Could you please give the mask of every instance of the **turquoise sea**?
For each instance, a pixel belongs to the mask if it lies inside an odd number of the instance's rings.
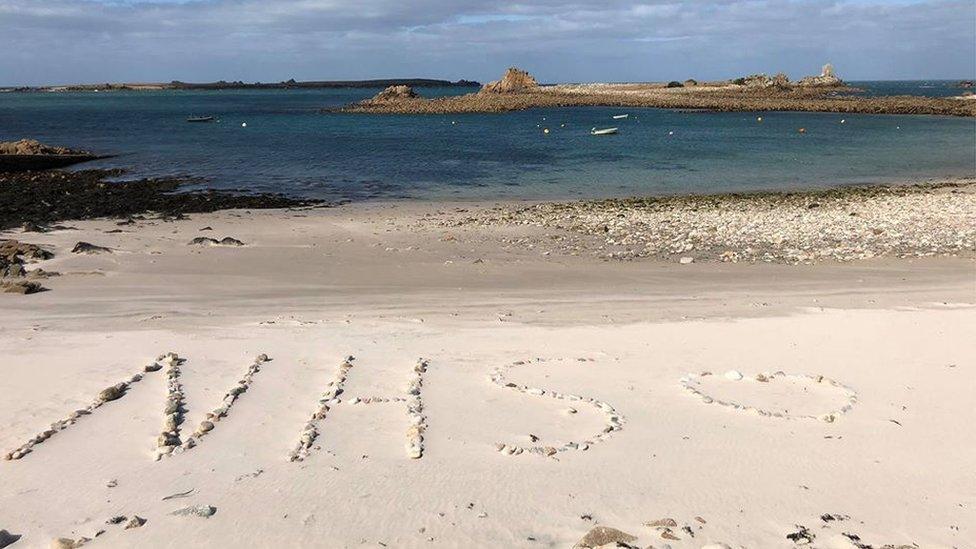
[[[329,114],[320,111],[375,95],[376,89],[266,90],[80,93],[0,93],[0,141],[30,137],[52,144],[81,148],[118,156],[78,167],[125,167],[129,177],[187,175],[204,177],[211,187],[269,191],[328,199],[471,198],[562,198],[799,188],[976,175],[976,120],[970,118],[804,113],[710,113],[644,109],[591,108],[541,109],[515,113],[423,116]],[[963,91],[946,82],[861,82],[866,94],[956,95]],[[619,135],[600,137],[588,135],[591,127],[619,126]],[[188,115],[215,115],[218,123],[192,125],[184,120]],[[421,89],[423,95],[466,93],[468,89]],[[626,113],[630,118],[614,121],[611,116]]]

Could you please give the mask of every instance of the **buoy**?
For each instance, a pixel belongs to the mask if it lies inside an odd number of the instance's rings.
[[[759,116],[761,117],[757,117],[757,122],[761,123],[762,121],[763,123],[763,117]]]
[[[549,134],[550,132],[551,131],[547,128],[544,128],[543,133],[545,134]]]
[[[843,119],[839,122],[842,124],[846,124],[846,119]]]
[[[247,127],[247,123],[245,122],[243,122],[242,125],[243,128],[246,128]]]
[[[667,135],[672,136],[674,135],[674,132],[673,131],[669,131],[669,134]]]
[[[804,128],[799,128],[798,132],[802,134],[804,134],[806,133],[806,129]]]
[[[561,128],[565,127],[565,123],[563,123],[561,124],[560,125]]]

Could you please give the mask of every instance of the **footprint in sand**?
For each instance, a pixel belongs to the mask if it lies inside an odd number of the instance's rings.
[[[820,375],[794,374],[782,372],[764,373],[748,376],[734,370],[721,375],[714,375],[709,372],[688,375],[680,379],[681,385],[691,394],[707,404],[711,404],[764,417],[799,420],[817,420],[830,423],[849,412],[857,402],[857,393],[851,388],[835,380]]]
[[[562,443],[554,446],[550,445],[524,446],[500,442],[495,445],[496,450],[507,455],[519,455],[526,453],[550,457],[562,452],[571,451],[587,451],[593,444],[606,441],[614,433],[622,429],[625,418],[609,404],[590,397],[573,394],[569,394],[542,388],[523,385],[508,381],[505,375],[507,370],[517,367],[527,367],[535,364],[568,362],[568,359],[548,359],[538,358],[533,360],[517,361],[504,367],[495,369],[489,376],[489,381],[504,389],[531,396],[565,401],[576,406],[591,406],[603,413],[606,419],[606,426],[599,432],[588,437]],[[576,408],[570,408],[571,413],[576,413]],[[536,437],[532,436],[532,442],[537,442]]]

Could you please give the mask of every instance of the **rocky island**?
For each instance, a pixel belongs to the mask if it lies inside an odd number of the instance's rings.
[[[18,141],[0,142],[0,172],[19,172],[31,170],[42,170],[65,167],[80,163],[98,159],[103,157],[87,151],[70,149],[71,148],[45,145],[36,140],[28,139],[22,139]]]
[[[410,88],[396,92],[388,88],[373,98],[340,108],[338,112],[397,114],[438,114],[504,112],[538,108],[583,106],[638,107],[711,110],[716,111],[793,111],[886,114],[919,114],[976,117],[976,107],[973,103],[952,98],[937,98],[913,96],[890,96],[868,97],[857,95],[857,90],[846,85],[836,74],[832,65],[826,64],[819,75],[806,77],[794,82],[781,73],[771,77],[765,74],[757,74],[729,81],[701,82],[691,79],[666,83],[598,83],[541,85],[526,71],[513,67],[508,69],[500,80],[488,83],[477,92],[462,95],[427,99],[420,96]]]

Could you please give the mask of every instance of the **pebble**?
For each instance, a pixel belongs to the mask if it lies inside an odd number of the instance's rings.
[[[124,529],[129,529],[138,528],[144,525],[147,521],[146,519],[138,516],[133,516],[126,525]]]
[[[174,511],[169,514],[176,516],[195,516],[204,518],[208,518],[216,514],[217,508],[209,505],[199,505],[197,506],[189,506]]]
[[[967,192],[976,184],[969,179],[907,186],[873,186],[790,193],[756,193],[748,195],[683,196],[603,200],[498,207],[451,217],[425,220],[440,227],[520,225],[563,230],[562,234],[536,238],[506,238],[507,244],[577,255],[584,251],[604,258],[627,260],[650,257],[687,262],[690,249],[697,253],[690,261],[757,262],[796,264],[829,260],[842,262],[886,256],[913,257],[954,254],[976,248],[976,192]]]
[[[736,381],[741,380],[744,378],[743,374],[735,370],[731,370],[725,373],[725,377],[730,380]]]
[[[636,541],[637,537],[617,529],[605,526],[597,526],[592,529],[586,534],[574,545],[574,549],[593,549],[605,546],[618,546],[618,544],[627,544]]]
[[[122,397],[125,393],[126,385],[121,383],[102,390],[99,394],[99,399],[105,402],[113,401]]]

